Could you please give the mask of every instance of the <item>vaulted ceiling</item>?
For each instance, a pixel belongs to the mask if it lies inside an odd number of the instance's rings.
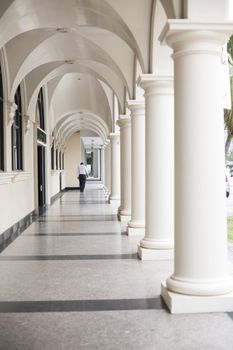
[[[162,28],[167,20],[167,16],[178,17],[182,15],[182,0],[165,1],[151,0],[17,0],[1,0],[0,7],[0,44],[7,77],[7,99],[13,101],[15,92],[19,84],[23,81],[26,87],[25,91],[26,113],[31,120],[35,120],[35,108],[39,89],[43,86],[47,94],[47,109],[49,133],[57,132],[64,142],[70,135],[78,130],[87,129],[94,131],[105,141],[109,133],[114,131],[114,122],[120,114],[124,114],[127,99],[134,99],[142,94],[136,83],[137,77],[142,73],[172,74],[172,66],[169,48],[160,46],[158,38]]]

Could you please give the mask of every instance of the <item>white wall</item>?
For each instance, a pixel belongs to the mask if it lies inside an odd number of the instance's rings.
[[[78,187],[79,183],[76,177],[76,173],[77,167],[81,160],[80,151],[80,133],[74,133],[70,138],[67,143],[65,153],[65,181],[66,187]]]
[[[65,189],[66,185],[66,176],[65,171],[62,171],[62,190]]]
[[[23,163],[24,171],[11,171],[11,149],[7,147],[6,160],[9,171],[5,172],[0,172],[0,235],[35,209],[34,200],[35,202],[34,193],[34,170],[33,166],[34,162],[33,157],[33,152],[27,151],[33,149],[33,126],[31,123],[31,128],[28,135],[25,134],[24,120],[23,122]],[[8,133],[7,133],[10,138],[10,126],[7,124]]]
[[[8,184],[4,184],[0,185],[0,211],[1,215],[0,222],[0,233],[2,233],[24,217],[34,210],[34,202],[32,174],[28,177],[18,182],[11,182]]]
[[[62,171],[58,170],[51,170],[50,187],[50,197],[52,197],[58,193],[60,192],[60,172]]]

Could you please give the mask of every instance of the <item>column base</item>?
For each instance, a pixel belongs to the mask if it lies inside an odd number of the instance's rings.
[[[111,204],[119,204],[120,200],[120,198],[118,197],[111,197],[110,195],[109,202]]]
[[[117,213],[118,219],[118,220],[124,223],[128,223],[131,219],[131,213],[130,211],[125,209],[121,209],[121,207],[119,207],[118,210],[118,215]]]
[[[145,227],[132,227],[128,226],[127,229],[127,235],[130,236],[144,236],[145,234]]]
[[[103,186],[103,190],[105,193],[109,192],[108,188],[105,186]]]
[[[166,280],[166,285],[169,290],[175,293],[187,295],[204,296],[215,296],[222,295],[233,292],[233,278],[229,275],[225,276],[225,278],[207,281],[194,280],[181,278],[173,275]]]
[[[127,231],[127,235],[130,236],[145,236],[145,222],[143,221],[133,221],[131,218],[131,220],[128,224]]]
[[[143,248],[139,243],[138,245],[138,257],[142,260],[173,260],[174,258],[174,250],[172,249],[155,249]]]
[[[162,240],[152,238],[144,237],[140,242],[141,247],[143,248],[155,250],[173,250],[174,248],[174,243],[172,239]]]
[[[120,213],[118,213],[118,218],[120,222],[121,220],[121,222],[126,224],[130,221],[131,217],[132,216],[127,215],[123,215]]]
[[[233,292],[227,294],[216,296],[197,296],[187,295],[171,292],[167,289],[165,281],[161,285],[161,295],[170,312],[175,314],[184,313],[193,313],[216,312],[233,312]]]

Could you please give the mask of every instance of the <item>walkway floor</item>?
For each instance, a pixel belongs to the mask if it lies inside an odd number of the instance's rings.
[[[88,188],[83,195],[75,191],[67,192],[41,217],[0,254],[0,350],[142,350],[233,350],[233,313],[198,314],[188,315],[170,315],[159,297],[160,283],[173,271],[172,262],[139,261],[135,255],[138,238],[129,238],[122,231],[116,216],[116,208],[105,201],[102,190]]]

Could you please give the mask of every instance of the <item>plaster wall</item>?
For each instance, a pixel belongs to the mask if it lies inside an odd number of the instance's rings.
[[[81,160],[80,153],[80,133],[74,133],[70,138],[67,143],[67,146],[65,152],[65,183],[66,187],[75,187],[79,186],[79,183],[76,177],[76,173],[77,167]]]

